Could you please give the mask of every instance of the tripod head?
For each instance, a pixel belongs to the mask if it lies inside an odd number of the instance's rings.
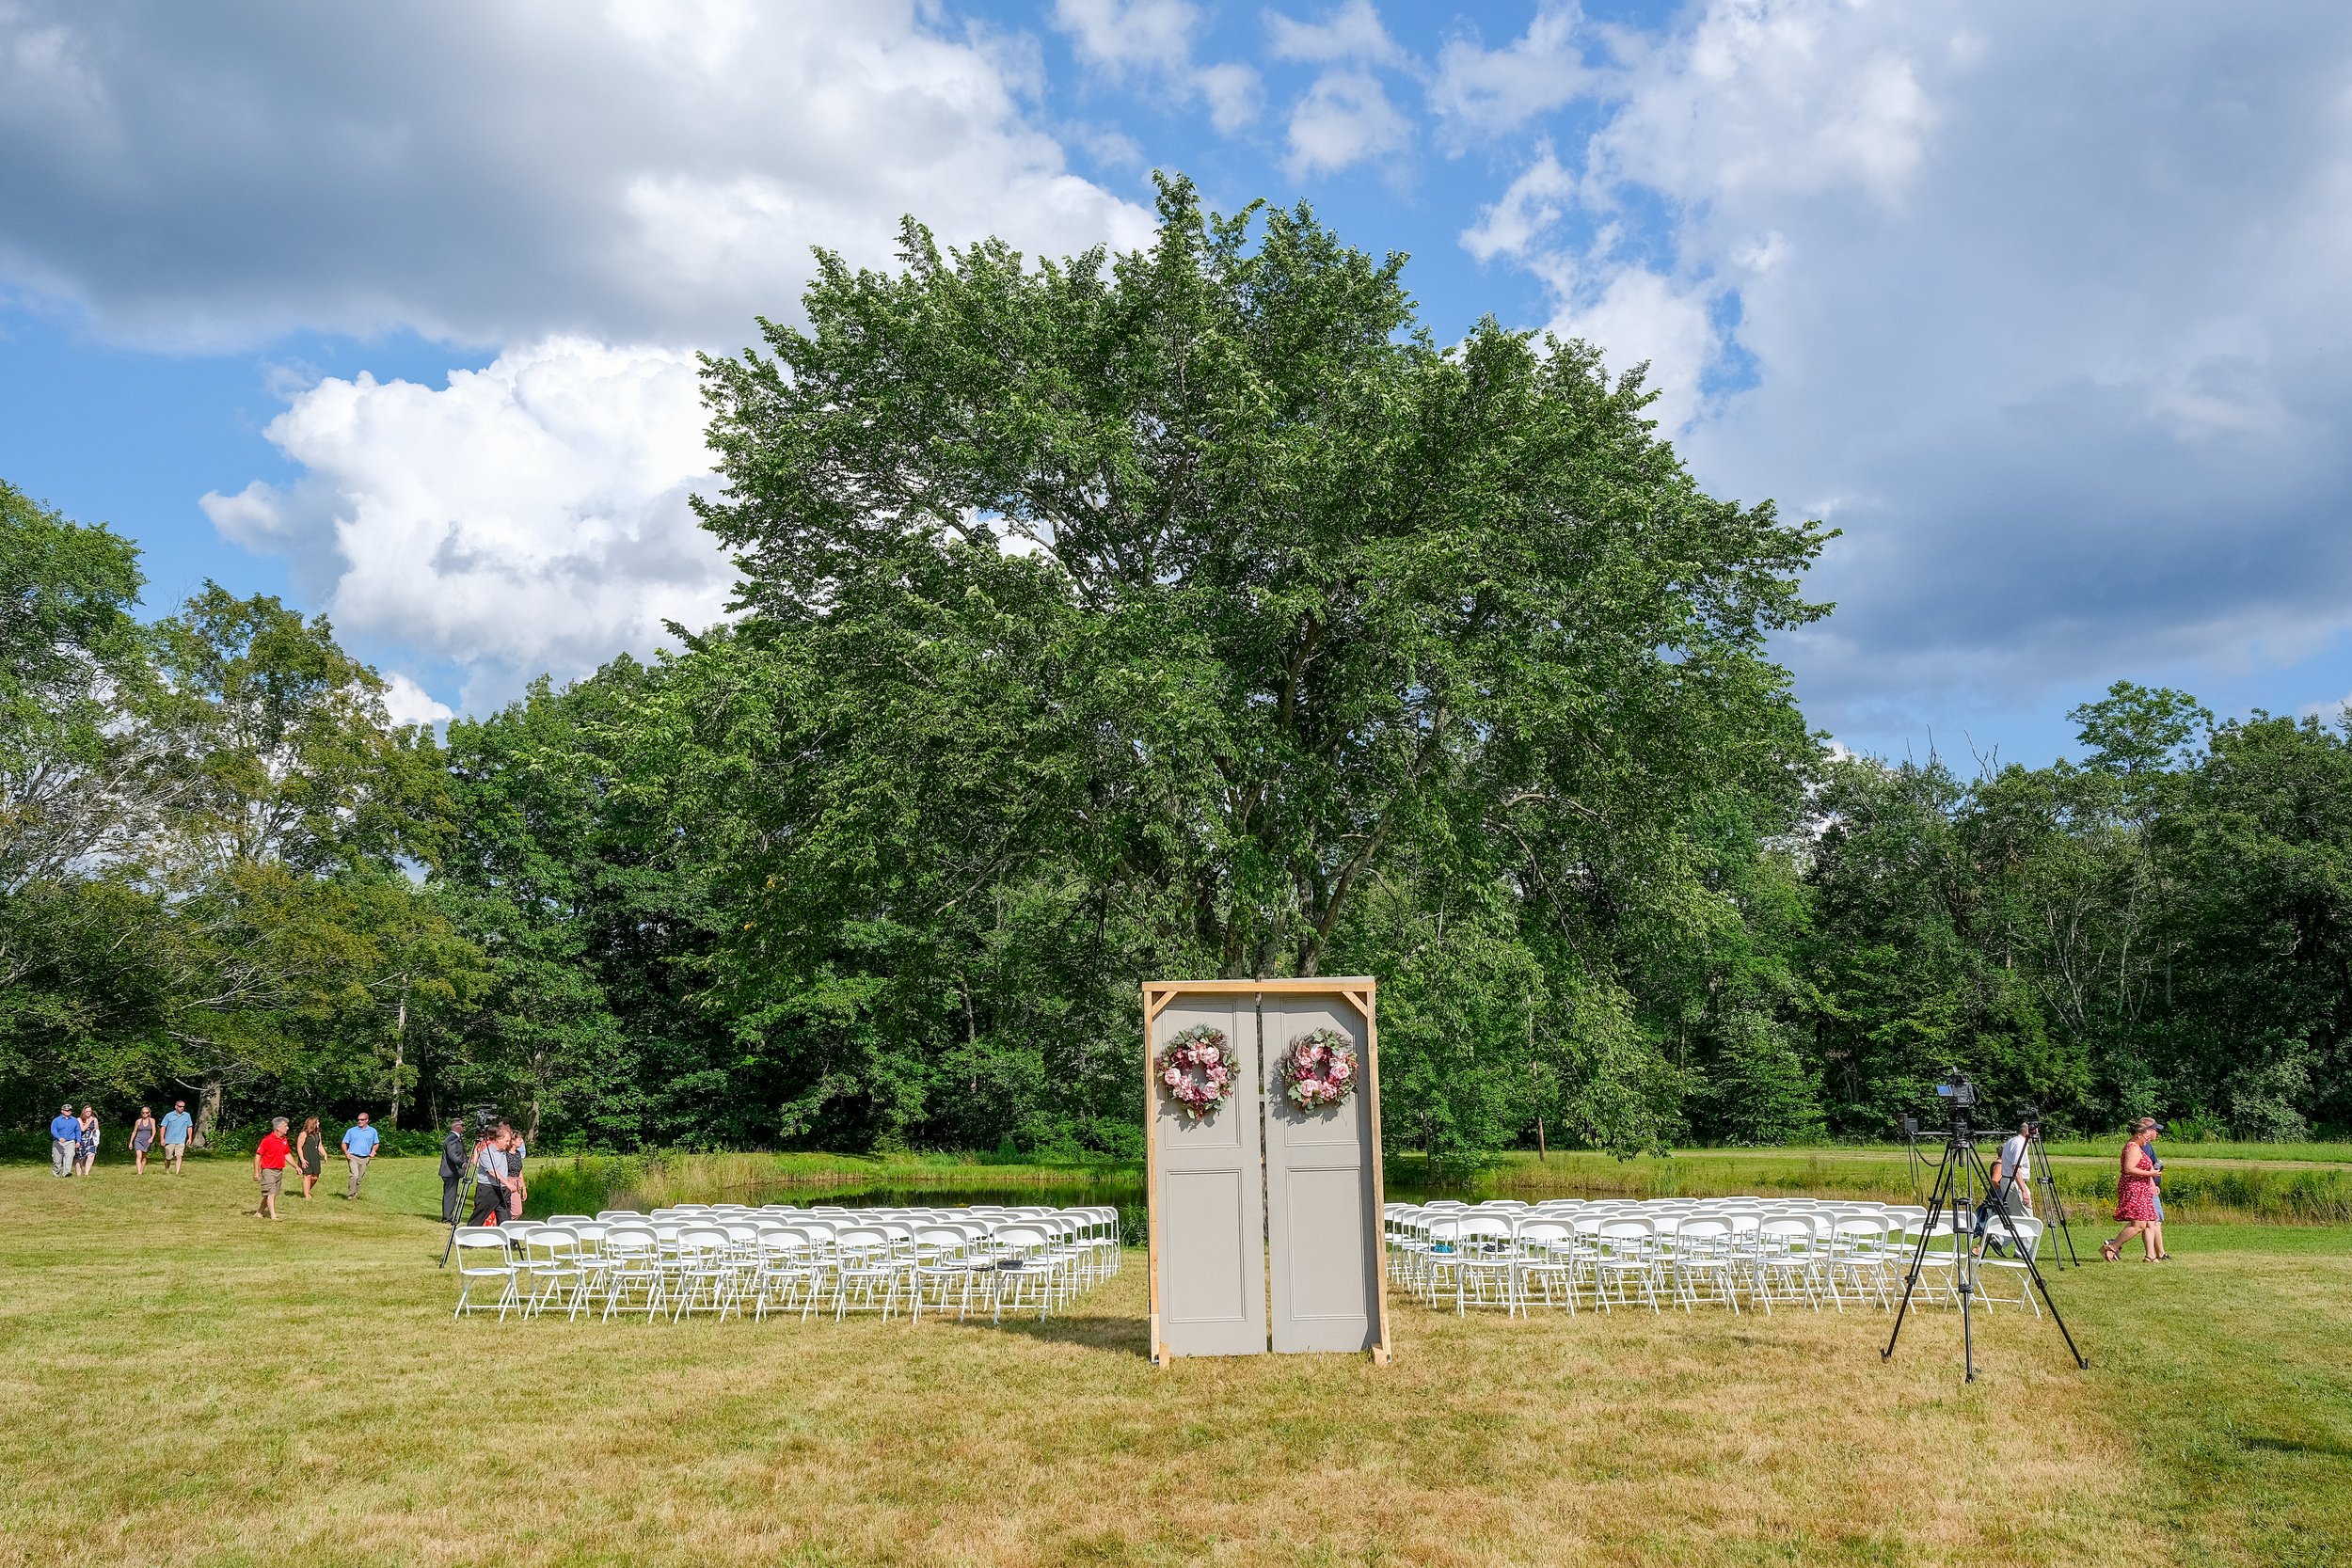
[[[1970,1114],[1978,1104],[1979,1096],[1976,1086],[1959,1069],[1953,1068],[1946,1078],[1933,1085],[1936,1095],[1945,1102],[1948,1117],[1948,1130],[1950,1140],[1956,1143],[1971,1141]]]

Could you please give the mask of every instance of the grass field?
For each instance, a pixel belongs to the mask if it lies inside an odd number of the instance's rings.
[[[359,1203],[292,1200],[280,1224],[258,1222],[243,1166],[199,1162],[181,1180],[114,1167],[69,1184],[30,1164],[0,1167],[0,1385],[15,1416],[0,1437],[0,1561],[35,1565],[151,1562],[1016,1564],[2343,1563],[2352,1552],[2352,1232],[2321,1227],[2175,1227],[2176,1264],[2101,1266],[2058,1276],[2058,1298],[2095,1365],[2076,1372],[2049,1327],[2008,1312],[1979,1336],[1987,1374],[1963,1388],[1951,1314],[1929,1314],[1887,1365],[1880,1313],[1453,1319],[1397,1304],[1393,1367],[1345,1357],[1261,1357],[1152,1369],[1145,1360],[1141,1262],[1048,1325],[452,1323],[430,1161],[383,1161]]]

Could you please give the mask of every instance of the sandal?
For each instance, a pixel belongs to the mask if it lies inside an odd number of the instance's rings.
[[[2101,1243],[2100,1250],[2104,1260],[2112,1263],[2119,1261],[2120,1251],[2114,1243]]]

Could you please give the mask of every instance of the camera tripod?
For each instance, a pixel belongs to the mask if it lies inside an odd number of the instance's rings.
[[[473,1162],[469,1159],[460,1181],[454,1220],[448,1227],[449,1233],[439,1266],[445,1267],[453,1249],[455,1237],[459,1229],[467,1224],[466,1218],[476,1188],[476,1176]]]
[[[2067,1211],[2056,1184],[2052,1168],[2043,1145],[2040,1122],[2035,1121],[2028,1136],[2027,1159],[2031,1174],[2027,1184],[2040,1197],[2045,1215],[2045,1238],[2053,1226],[2064,1241],[2065,1258],[2061,1262],[2054,1246],[2052,1254],[2054,1267],[2080,1266],[2072,1237]]]
[[[1900,1126],[1906,1146],[1908,1168],[1915,1200],[1923,1204],[1926,1200],[1922,1183],[1922,1174],[1928,1164],[1919,1148],[1919,1124],[1915,1118],[1907,1116],[1900,1118]]]
[[[1974,1383],[1973,1314],[1977,1263],[1973,1217],[1979,1177],[1988,1194],[1994,1186],[1962,1107],[1956,1104],[1946,1136],[1944,1152],[1928,1209],[1929,1218],[1920,1227],[1890,1338],[1881,1358],[1889,1360],[1894,1353],[1934,1234],[1934,1217],[1946,1212],[1947,1201],[1952,1218],[1953,1282],[1962,1308],[1964,1382]],[[2004,1201],[1994,1206],[1999,1221],[2078,1367],[2088,1370],[2089,1360],[2080,1353],[2049,1294],[2031,1250],[2021,1237]]]

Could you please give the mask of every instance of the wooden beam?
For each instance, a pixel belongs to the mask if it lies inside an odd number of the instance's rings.
[[[1149,1290],[1149,1346],[1152,1362],[1165,1370],[1171,1361],[1160,1338],[1162,1250],[1159,1240],[1161,1210],[1156,1146],[1158,1101],[1153,1067],[1155,1053],[1152,1031],[1158,1016],[1178,993],[1172,988],[1146,983],[1142,988],[1145,1025],[1143,1047],[1143,1079],[1147,1141],[1147,1275]]]
[[[1368,978],[1360,994],[1349,993],[1363,1015],[1366,1042],[1366,1089],[1369,1093],[1371,1147],[1367,1154],[1372,1163],[1375,1243],[1379,1249],[1378,1283],[1375,1303],[1377,1317],[1376,1339],[1372,1352],[1375,1366],[1389,1366],[1392,1355],[1388,1298],[1388,1260],[1386,1256],[1385,1170],[1379,1096],[1376,1020],[1374,1004],[1377,985]]]
[[[1179,990],[1188,995],[1253,993],[1284,994],[1325,994],[1371,989],[1377,983],[1370,976],[1328,976],[1325,977],[1250,979],[1221,979],[1194,982],[1146,982],[1145,990]]]

